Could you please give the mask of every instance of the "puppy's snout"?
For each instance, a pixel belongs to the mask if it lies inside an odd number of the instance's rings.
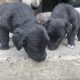
[[[41,62],[45,60],[46,58],[46,54],[42,55],[39,54],[34,57],[31,58],[37,62]]]
[[[59,44],[55,42],[56,43],[48,43],[48,49],[51,50],[56,50],[59,46]]]

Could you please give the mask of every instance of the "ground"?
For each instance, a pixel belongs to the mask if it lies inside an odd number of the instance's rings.
[[[17,51],[12,42],[12,40],[10,40],[10,49],[5,51],[0,51],[0,80],[80,80],[80,41],[79,43],[76,39],[76,44],[75,49],[70,49],[67,47],[67,43],[66,39],[65,39],[57,50],[53,51],[48,51],[50,50],[46,49],[47,53],[47,57],[45,61],[40,63],[38,63],[27,57],[27,55],[23,48],[21,51]]]

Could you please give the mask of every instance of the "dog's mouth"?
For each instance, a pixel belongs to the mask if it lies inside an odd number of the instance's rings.
[[[61,42],[61,39],[57,39],[59,40],[51,41],[48,43],[48,49],[51,50],[56,50],[59,46]]]
[[[28,55],[28,57],[32,59],[37,62],[41,62],[45,60],[46,58],[46,52],[44,51],[40,51],[42,50],[38,51],[36,48],[35,50],[28,48],[30,47],[24,46],[23,46]]]
[[[48,44],[48,49],[51,50],[56,50],[59,46],[59,44]]]
[[[45,60],[47,58],[43,56],[42,57],[36,56],[33,57],[31,57],[34,61],[39,62],[41,62]]]
[[[27,54],[28,52],[28,57],[32,59],[37,62],[41,62],[45,60],[46,58],[46,52],[42,53],[44,52],[40,53],[42,52],[38,52],[28,51]]]

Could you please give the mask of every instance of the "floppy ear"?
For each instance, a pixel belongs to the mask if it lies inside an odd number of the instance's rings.
[[[24,44],[24,39],[25,41],[26,37],[23,31],[24,30],[16,29],[12,38],[14,44],[18,50],[20,50]]]

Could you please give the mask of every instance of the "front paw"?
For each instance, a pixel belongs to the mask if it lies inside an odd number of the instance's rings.
[[[0,50],[8,50],[9,48],[9,46],[0,46]]]
[[[68,48],[73,49],[76,47],[73,45],[68,44]]]

